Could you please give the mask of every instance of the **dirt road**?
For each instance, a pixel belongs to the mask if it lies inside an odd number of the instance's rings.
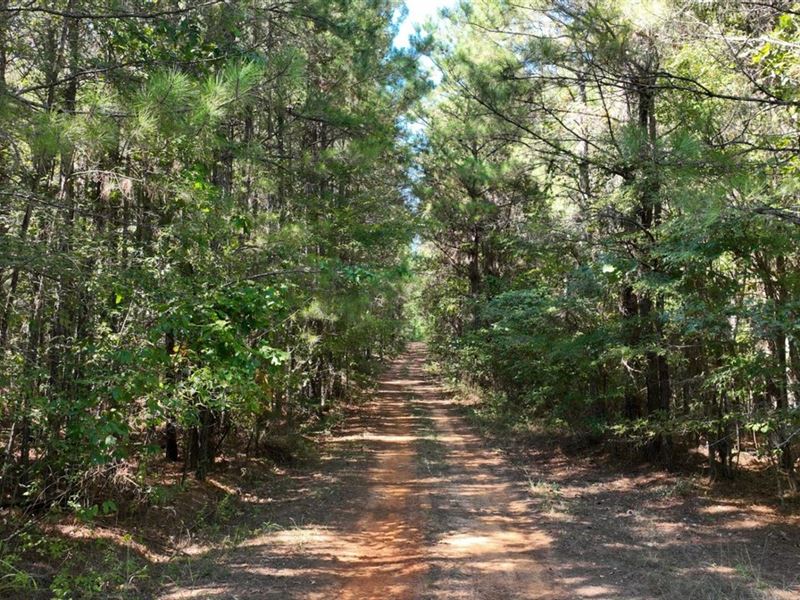
[[[425,348],[415,344],[384,375],[375,396],[362,413],[328,444],[328,454],[319,472],[313,474],[281,504],[281,515],[294,514],[291,525],[259,536],[212,560],[213,567],[193,585],[170,590],[163,598],[177,598],[460,599],[564,598],[550,588],[544,557],[550,540],[538,529],[524,489],[501,456],[486,448],[450,405],[438,384],[425,373]]]

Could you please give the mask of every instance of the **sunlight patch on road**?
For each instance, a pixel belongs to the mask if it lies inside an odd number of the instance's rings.
[[[368,432],[349,436],[337,437],[337,442],[361,442],[368,441],[387,442],[401,444],[412,443],[420,439],[419,436],[411,435],[400,435],[383,433],[379,434]]]
[[[485,536],[467,535],[455,535],[443,540],[442,543],[459,548],[469,550],[474,550],[477,545],[482,551],[488,546],[493,546],[495,545],[491,539]]]
[[[161,600],[187,600],[195,598],[205,600],[211,600],[215,598],[223,598],[227,599],[232,597],[228,588],[222,587],[204,587],[188,590],[179,590],[160,597]]]

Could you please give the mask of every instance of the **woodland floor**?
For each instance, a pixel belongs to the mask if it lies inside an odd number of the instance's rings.
[[[800,598],[800,520],[770,503],[705,490],[688,479],[649,469],[614,470],[587,457],[571,458],[546,442],[507,452],[492,449],[468,424],[461,409],[426,371],[424,347],[415,344],[383,377],[374,399],[345,422],[346,426],[328,441],[319,471],[296,479],[295,495],[278,500],[274,520],[288,526],[252,539],[214,561],[213,570],[192,584],[172,587],[161,598],[430,598],[543,599],[594,598],[619,599],[650,598],[691,599]]]
[[[385,372],[372,399],[348,412],[341,424],[323,438],[319,458],[291,468],[233,464],[136,520],[136,528],[123,524],[49,525],[49,532],[70,541],[31,569],[45,583],[54,563],[79,558],[74,577],[90,566],[99,580],[108,579],[107,558],[116,552],[115,576],[121,583],[113,594],[102,592],[91,597],[180,599],[407,599],[682,599],[800,599],[800,518],[795,507],[776,504],[772,491],[738,485],[711,487],[700,479],[639,467],[615,466],[599,455],[569,455],[545,436],[516,446],[479,434],[466,409],[427,372],[424,346],[414,345]],[[44,583],[37,594],[12,597],[48,597]],[[75,540],[87,544],[79,552]]]
[[[414,346],[386,372],[374,397],[327,445],[321,472],[313,474],[295,499],[284,498],[281,510],[293,516],[289,527],[249,540],[216,562],[213,574],[194,583],[169,590],[161,598],[172,600],[188,598],[332,598],[341,599],[398,598],[558,598],[546,557],[548,536],[534,524],[535,515],[523,484],[500,454],[487,448],[446,401],[439,386],[425,373],[425,355],[421,346]]]

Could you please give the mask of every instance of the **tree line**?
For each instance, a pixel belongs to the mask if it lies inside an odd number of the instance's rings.
[[[403,337],[402,293],[413,226],[405,195],[410,150],[402,141],[402,115],[423,89],[411,54],[391,50],[397,5],[389,0],[154,0],[61,0],[42,2],[1,1],[0,8],[0,503],[46,506],[73,498],[87,478],[104,477],[123,467],[143,477],[156,460],[182,461],[186,471],[202,479],[229,441],[255,454],[273,437],[318,423],[329,406],[369,380],[380,357],[397,349]]]
[[[712,475],[731,476],[739,449],[755,447],[773,462],[780,487],[795,489],[800,422],[800,311],[800,205],[797,201],[800,13],[795,2],[746,0],[614,2],[602,0],[477,0],[454,7],[438,30],[420,31],[416,45],[430,56],[443,81],[418,116],[427,126],[418,143],[420,173],[414,188],[422,200],[423,234],[421,305],[432,345],[450,374],[486,389],[493,409],[518,421],[537,420],[592,438],[631,445],[651,459],[672,463],[701,442],[707,446]]]

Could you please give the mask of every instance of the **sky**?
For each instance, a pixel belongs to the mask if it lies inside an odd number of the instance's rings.
[[[395,47],[404,48],[409,47],[409,37],[414,33],[415,25],[424,23],[430,17],[435,15],[439,9],[454,5],[457,0],[404,0],[408,10],[408,16],[401,24],[394,41]],[[440,80],[441,76],[426,57],[421,57],[422,64],[431,71],[432,78],[436,83]],[[418,133],[425,128],[421,122],[407,124],[410,131]],[[412,242],[412,252],[417,253],[420,248],[421,242],[418,235]],[[419,200],[410,195],[406,200],[415,205]]]
[[[429,16],[434,16],[439,9],[444,7],[451,6],[455,3],[455,0],[404,0],[408,9],[408,16],[401,25],[394,42],[396,46],[400,48],[407,47],[409,38],[414,32],[414,28],[415,24],[422,24]]]

